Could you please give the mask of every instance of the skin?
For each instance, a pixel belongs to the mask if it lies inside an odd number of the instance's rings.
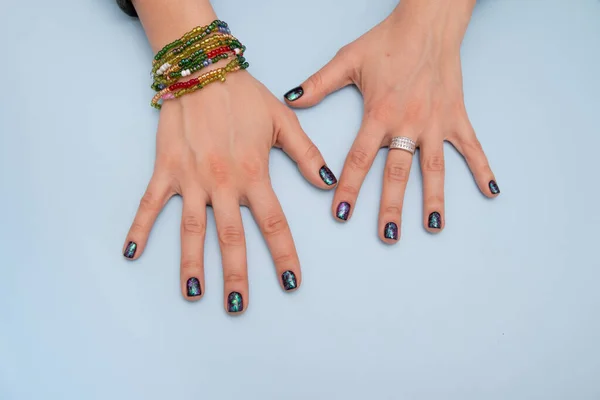
[[[345,201],[351,205],[351,214],[354,209],[361,186],[379,149],[388,146],[393,136],[406,136],[415,141],[420,149],[420,162],[423,179],[423,222],[426,230],[432,233],[440,232],[445,226],[444,199],[444,161],[443,142],[448,141],[464,156],[482,193],[488,197],[497,197],[490,192],[489,182],[495,179],[488,162],[467,115],[463,98],[460,47],[476,0],[402,0],[389,17],[357,40],[342,48],[330,62],[301,85],[304,91],[303,97],[288,103],[291,107],[313,107],[330,93],[350,84],[356,85],[363,95],[365,111],[361,128],[347,157],[335,194],[332,207],[334,217],[339,203]],[[413,156],[403,150],[390,150],[384,172],[378,226],[379,238],[389,245],[397,241],[384,238],[384,226],[389,222],[395,222],[400,228],[404,196]],[[431,229],[428,225],[429,215],[435,211],[441,214],[442,229]]]
[[[269,152],[272,147],[280,147],[295,161],[304,177],[318,188],[330,189],[319,177],[319,170],[325,163],[319,151],[303,131],[294,113],[277,99],[246,71],[238,71],[227,76],[226,83],[214,83],[201,90],[174,100],[165,102],[161,111],[156,139],[156,159],[154,171],[124,244],[123,251],[130,240],[138,244],[134,260],[142,255],[155,219],[169,199],[175,195],[183,196],[183,208],[181,224],[181,288],[184,298],[194,302],[203,296],[188,297],[186,283],[191,276],[199,279],[203,295],[206,289],[204,277],[204,246],[206,227],[206,206],[213,206],[222,258],[224,285],[224,307],[227,312],[227,298],[230,292],[238,292],[243,296],[244,312],[249,306],[249,297],[246,246],[239,206],[249,206],[270,250],[280,283],[282,273],[289,270],[295,272],[298,288],[302,280],[299,260],[286,218],[271,185],[268,167]],[[136,0],[134,4],[154,52],[199,24],[207,25],[217,18],[208,1],[188,0]]]

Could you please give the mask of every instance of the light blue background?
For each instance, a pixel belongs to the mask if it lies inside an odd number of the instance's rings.
[[[31,0],[2,2],[0,20],[2,94],[0,104],[0,400],[45,399],[461,399],[600,399],[600,274],[598,256],[598,149],[600,145],[600,2],[595,0],[489,0],[478,3],[462,49],[467,109],[496,174],[503,194],[493,202],[480,195],[461,156],[447,146],[446,230],[432,237],[422,229],[421,180],[416,159],[406,196],[402,240],[397,246],[386,246],[377,239],[377,217],[385,150],[380,153],[365,183],[352,222],[342,226],[330,216],[331,193],[316,190],[304,181],[293,163],[277,150],[271,154],[272,180],[291,225],[303,265],[304,284],[299,292],[288,296],[279,288],[270,256],[248,210],[242,210],[247,234],[252,304],[243,317],[228,317],[222,307],[222,271],[211,211],[206,247],[206,297],[193,305],[182,299],[179,287],[179,222],[182,199],[173,199],[158,220],[144,256],[133,264],[121,257],[123,240],[152,170],[157,112],[149,107],[148,66],[152,56],[138,21],[125,16],[112,1]],[[252,73],[279,97],[325,63],[338,49],[384,18],[396,4],[395,0],[273,0],[229,1],[214,1],[218,14],[248,46]],[[362,102],[358,91],[348,88],[328,98],[319,107],[299,112],[300,121],[338,174],[361,120]],[[275,57],[273,49],[287,49]]]

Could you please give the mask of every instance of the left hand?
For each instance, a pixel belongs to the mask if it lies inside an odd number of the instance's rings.
[[[468,118],[463,99],[460,53],[460,46],[475,0],[442,1],[404,0],[388,18],[354,42],[341,49],[332,61],[297,88],[285,95],[288,105],[301,108],[313,106],[329,94],[349,84],[355,84],[363,95],[365,112],[361,128],[347,157],[334,198],[332,210],[338,220],[345,221],[351,217],[361,185],[379,149],[389,145],[392,137],[403,136],[411,138],[420,149],[420,159],[423,176],[424,226],[430,233],[440,232],[444,227],[444,165],[443,142],[448,141],[464,156],[482,193],[490,198],[500,193],[485,155]],[[379,236],[385,243],[395,243],[400,237],[400,225],[404,194],[413,157],[409,152],[396,149],[389,152],[386,163],[379,216]]]

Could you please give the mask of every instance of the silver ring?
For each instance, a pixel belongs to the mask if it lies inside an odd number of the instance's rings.
[[[411,139],[407,137],[393,137],[390,144],[389,149],[398,149],[406,151],[412,154],[414,154],[416,149],[416,143]]]

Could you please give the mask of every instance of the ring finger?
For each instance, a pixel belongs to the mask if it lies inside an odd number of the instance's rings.
[[[254,187],[249,191],[248,198],[252,212],[258,224],[270,250],[282,287],[287,291],[291,291],[298,288],[301,280],[299,260],[289,226],[280,204],[268,181],[266,183]]]
[[[410,152],[400,149],[390,149],[388,155],[385,166],[379,218],[379,226],[380,238],[385,242],[389,244],[395,243],[399,239],[400,235],[401,218],[404,196],[410,172],[413,156]]]

